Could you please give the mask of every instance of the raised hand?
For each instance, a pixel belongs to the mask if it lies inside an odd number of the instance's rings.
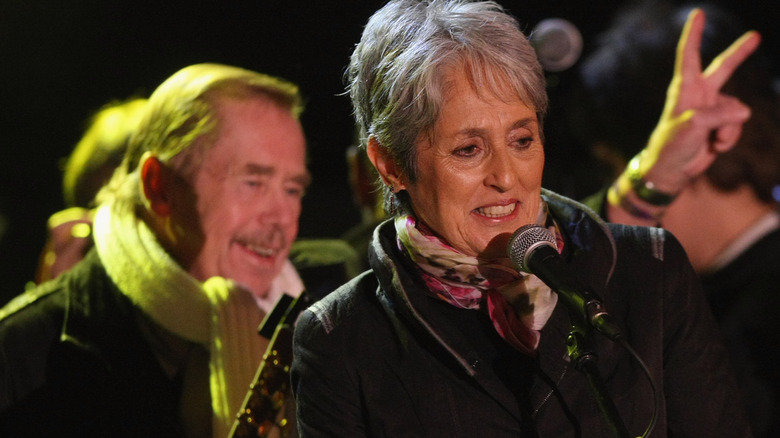
[[[735,145],[741,134],[743,124],[750,116],[750,109],[735,98],[721,93],[721,89],[741,63],[758,47],[761,37],[756,31],[747,32],[711,62],[706,69],[702,70],[700,49],[705,20],[704,12],[695,8],[689,15],[678,43],[673,77],[668,89],[666,102],[661,118],[638,162],[638,172],[661,192],[678,193],[692,179],[703,173],[719,154],[728,150]]]

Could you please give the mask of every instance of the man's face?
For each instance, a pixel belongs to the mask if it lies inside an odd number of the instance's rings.
[[[201,167],[194,173],[192,183],[195,199],[196,218],[187,217],[186,209],[178,209],[180,217],[171,219],[182,224],[184,239],[181,246],[193,249],[196,255],[187,254],[179,258],[187,261],[185,268],[196,278],[203,281],[213,276],[220,276],[231,279],[247,287],[258,297],[265,297],[273,279],[280,271],[297,234],[302,197],[310,177],[305,165],[305,139],[299,122],[288,111],[266,100],[253,98],[244,100],[222,99],[217,103],[217,116],[220,122],[215,143],[203,156]]]

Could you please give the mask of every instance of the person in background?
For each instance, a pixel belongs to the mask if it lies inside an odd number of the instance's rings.
[[[53,214],[47,222],[47,240],[42,251],[34,279],[34,284],[40,284],[57,276],[70,268],[83,258],[92,246],[92,228],[94,201],[95,196],[111,176],[122,160],[129,140],[138,125],[146,103],[146,98],[134,98],[121,102],[113,102],[103,107],[91,118],[88,128],[65,162],[63,172],[63,197],[66,208]]]
[[[92,117],[89,127],[64,164],[63,183],[63,192],[66,208],[53,214],[48,221],[48,238],[40,257],[34,283],[39,284],[56,277],[80,261],[92,247],[92,225],[94,218],[95,196],[122,161],[129,140],[139,124],[146,102],[145,98],[136,98],[121,102],[111,103],[102,108]],[[337,239],[299,239],[294,242],[290,251],[290,260],[305,280],[310,298],[314,300],[334,290],[340,283],[357,275],[362,269],[359,257],[347,242]]]
[[[368,249],[376,226],[387,219],[384,209],[380,189],[376,186],[377,176],[376,171],[367,156],[365,150],[356,146],[352,146],[347,149],[346,156],[349,173],[349,181],[354,201],[360,213],[360,222],[356,224],[343,233],[340,237],[354,249],[360,258],[360,271],[370,268],[368,261]]]
[[[630,224],[663,226],[677,236],[701,279],[706,297],[718,321],[746,402],[754,434],[760,438],[780,435],[780,377],[774,345],[780,344],[780,325],[774,311],[780,307],[780,261],[774,255],[780,247],[780,220],[776,193],[780,183],[780,113],[768,57],[760,50],[747,59],[728,79],[712,73],[724,60],[715,56],[747,29],[727,11],[702,4],[708,20],[701,39],[703,65],[710,65],[703,76],[684,80],[685,70],[674,66],[676,40],[692,7],[655,2],[624,10],[601,38],[596,51],[581,65],[581,81],[585,99],[577,126],[588,127],[586,136],[595,140],[594,147],[605,152],[601,155],[615,157],[612,176],[615,182],[586,201],[610,221]],[[742,125],[740,116],[717,130],[718,119],[730,116],[720,105],[737,100],[749,108],[750,118]],[[664,108],[666,79],[674,75],[667,102]],[[670,136],[677,139],[658,143],[657,139]],[[701,96],[693,101],[684,96]],[[734,107],[743,114],[747,108]]]
[[[544,75],[532,46],[519,29],[517,21],[495,2],[393,0],[370,17],[348,67],[348,88],[367,154],[379,174],[390,219],[378,226],[369,250],[371,268],[309,308],[300,317],[294,333],[294,358],[291,372],[301,436],[480,436],[503,437],[614,436],[746,437],[750,432],[726,355],[697,278],[677,240],[663,229],[604,223],[590,208],[541,188],[545,153],[542,125],[547,103]],[[516,249],[513,234],[529,229],[546,235],[547,260],[556,260],[600,297],[615,323],[607,336],[584,328],[582,338],[572,331],[586,316],[568,290],[547,286],[561,276],[529,273],[507,249]],[[600,409],[575,350],[580,339],[592,343],[608,401],[614,400],[614,412]],[[681,61],[690,75],[700,74],[695,63],[704,17],[693,13],[682,41]],[[758,45],[759,37],[751,32],[732,46],[715,74],[725,78]],[[655,395],[631,351],[640,357],[657,388]]]
[[[196,64],[178,71],[159,86],[150,97],[120,165],[98,195],[93,230],[94,248],[74,268],[14,299],[0,310],[0,436],[66,436],[227,437],[269,342],[257,334],[259,324],[283,294],[298,296],[305,286],[287,257],[297,234],[302,199],[311,177],[306,167],[306,143],[298,117],[303,107],[297,87],[283,80],[236,67],[217,64]]]

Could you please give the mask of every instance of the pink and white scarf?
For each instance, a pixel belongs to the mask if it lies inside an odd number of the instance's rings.
[[[400,247],[415,262],[426,285],[428,294],[460,308],[487,311],[497,332],[516,349],[532,356],[539,344],[541,330],[549,318],[557,302],[557,295],[536,276],[518,272],[507,258],[486,261],[462,253],[442,240],[411,216],[399,216],[394,220]],[[555,236],[559,253],[564,245],[561,234],[554,222],[548,219],[546,204],[542,203],[537,223],[546,225]]]

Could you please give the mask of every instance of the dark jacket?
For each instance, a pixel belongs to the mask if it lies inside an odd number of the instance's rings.
[[[612,435],[583,374],[569,360],[566,343],[571,319],[561,299],[545,327],[535,359],[522,356],[501,342],[483,312],[456,309],[421,292],[423,285],[409,261],[399,253],[392,221],[378,227],[371,251],[371,271],[366,272],[311,307],[301,317],[295,330],[292,378],[298,406],[298,426],[302,436],[359,437],[525,437],[606,437]],[[606,224],[574,202],[545,191],[552,216],[563,229],[566,262],[577,277],[592,287],[649,369],[660,398],[655,437],[746,437],[749,433],[724,350],[695,276],[678,242],[664,230]],[[592,336],[600,374],[622,421],[632,436],[640,436],[650,422],[654,401],[650,384],[628,352],[602,336]]]
[[[725,344],[736,372],[736,379],[744,395],[749,417],[755,436],[768,438],[780,436],[780,337],[780,256],[780,230],[776,230],[763,237],[730,263],[716,272],[701,276],[704,293],[723,335]]]
[[[108,277],[94,249],[82,262],[56,279],[17,297],[6,306],[0,319],[0,437],[78,436],[83,437],[171,437],[184,436],[178,410],[180,393],[179,383],[166,376],[140,332],[137,325],[138,312]]]
[[[736,380],[744,398],[752,430],[756,437],[771,438],[780,436],[780,354],[777,347],[780,343],[780,262],[780,230],[776,229],[762,237],[729,263],[716,271],[700,275],[704,294],[722,334],[731,361],[734,365]],[[606,206],[606,188],[588,197],[584,202],[604,217]]]
[[[208,402],[207,374],[203,375],[205,407],[198,405],[205,414],[197,416],[199,424],[182,424],[183,365],[172,379],[165,373],[142,330],[151,323],[119,290],[109,277],[94,248],[81,263],[53,280],[20,295],[0,310],[0,437],[183,437],[197,433],[210,436],[211,418]],[[355,253],[345,253],[338,242],[326,241],[296,247],[294,265],[312,297],[319,298],[346,281],[347,266]],[[176,344],[200,355],[191,362],[207,364],[208,352],[201,346],[176,337]],[[319,253],[314,261],[305,253],[315,249],[325,252],[327,257]],[[294,421],[288,429],[294,433]]]

